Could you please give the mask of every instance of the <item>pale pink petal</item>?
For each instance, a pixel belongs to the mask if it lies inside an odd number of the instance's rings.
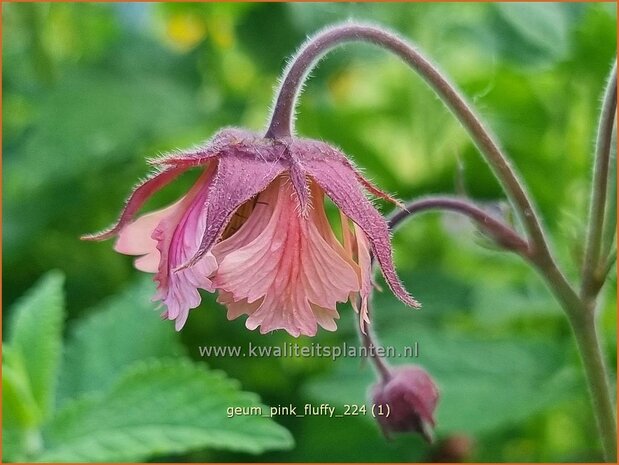
[[[231,293],[228,293],[224,291],[219,291],[217,302],[227,307],[227,318],[231,320],[235,319],[242,315],[251,315],[261,304],[262,300],[259,300],[250,304],[246,299],[235,301]]]
[[[291,185],[287,178],[280,177],[258,198],[258,202],[264,202],[273,205],[267,224],[257,230],[250,223],[255,215],[269,215],[268,211],[256,209],[244,227],[255,232],[247,235],[247,241],[243,246],[219,255],[226,245],[224,241],[213,250],[220,261],[214,280],[215,286],[230,294],[235,302],[245,301],[249,304],[261,301],[257,309],[253,309],[245,324],[251,329],[259,327],[262,333],[278,329],[284,329],[294,336],[315,334],[319,323],[332,330],[337,314],[335,310],[336,303],[346,301],[350,292],[360,290],[355,270],[333,248],[321,234],[316,222],[324,207],[313,199],[313,205],[309,217],[305,218],[299,214]],[[233,235],[228,241],[235,240]]]
[[[320,307],[316,305],[312,305],[312,309],[318,323],[321,327],[328,331],[335,331],[337,328],[336,319],[339,319],[339,314],[335,309]]]
[[[360,297],[360,304],[354,307],[359,314],[359,321],[361,330],[365,335],[367,326],[370,322],[368,308],[368,302],[372,289],[372,264],[369,244],[366,236],[359,226],[354,224],[357,247],[357,258],[360,270],[361,288],[359,293]]]
[[[209,166],[187,195],[177,202],[163,209],[144,215],[120,229],[115,247],[118,252],[131,255],[142,255],[135,262],[136,269],[147,272],[156,272],[154,279],[158,284],[156,300],[161,300],[166,306],[165,317],[176,321],[176,328],[180,330],[186,321],[189,309],[197,307],[201,300],[197,289],[202,288],[209,291],[213,291],[212,283],[209,278],[217,267],[216,259],[210,254],[206,255],[191,268],[175,274],[172,270],[191,256],[198,248],[201,236],[205,228],[202,206],[205,200],[215,169],[215,165]]]
[[[329,308],[335,308],[335,303],[348,301],[348,295],[343,293],[343,289],[355,291],[359,290],[359,285],[355,271],[339,254],[334,254],[334,250],[320,234],[314,224],[310,223],[306,235],[309,245],[303,252],[302,256],[304,261],[306,272],[302,277],[305,282],[307,295],[312,302],[322,307]]]
[[[365,196],[354,172],[351,167],[345,164],[327,159],[310,158],[304,161],[304,165],[307,171],[341,210],[347,216],[361,228],[366,235],[386,280],[394,294],[405,303],[414,307],[419,307],[418,302],[408,294],[397,276],[393,262],[389,229],[385,220]]]
[[[159,223],[165,218],[173,214],[175,209],[179,207],[180,201],[163,209],[143,215],[131,223],[123,227],[118,233],[118,238],[114,247],[117,252],[129,255],[141,255],[141,257],[135,260],[135,267],[139,270],[153,273],[157,271],[160,259],[160,254],[157,248],[157,241],[152,236]]]
[[[183,167],[166,167],[145,180],[136,186],[127,201],[119,218],[115,224],[106,230],[99,233],[81,236],[82,240],[104,240],[112,237],[128,224],[143,205],[151,196],[173,180],[187,169]]]
[[[149,273],[155,273],[157,272],[160,260],[160,256],[159,252],[155,248],[155,252],[144,255],[134,260],[134,265],[137,270]]]
[[[195,263],[192,267],[178,271],[174,271],[191,256],[197,249],[203,232],[206,227],[203,206],[207,199],[215,168],[214,165],[209,165],[206,171],[198,180],[187,195],[178,203],[178,207],[172,210],[172,214],[165,217],[159,224],[153,233],[153,237],[157,242],[157,248],[161,257],[157,273],[154,279],[158,283],[156,300],[161,300],[165,305],[167,309],[164,315],[167,319],[176,320],[175,328],[180,331],[186,320],[190,309],[195,308],[201,303],[201,297],[197,289],[201,288],[211,292],[214,290],[210,277],[217,267],[217,263],[212,254],[207,254]]]
[[[205,221],[207,225],[202,237],[200,245],[193,257],[189,257],[185,264],[181,264],[183,268],[191,266],[206,254],[220,237],[235,211],[243,204],[262,191],[285,169],[284,163],[274,155],[274,151],[284,149],[281,147],[273,147],[269,154],[272,160],[268,161],[260,157],[260,153],[250,154],[243,153],[232,150],[223,152],[219,160],[216,174],[205,205],[206,213]]]

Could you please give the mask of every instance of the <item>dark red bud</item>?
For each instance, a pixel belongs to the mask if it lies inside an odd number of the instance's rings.
[[[409,365],[390,370],[390,379],[381,381],[374,386],[372,395],[375,406],[374,411],[382,413],[376,417],[386,438],[390,433],[411,432],[416,432],[422,435],[430,444],[433,440],[435,422],[433,414],[439,397],[438,389],[429,375],[419,366]]]

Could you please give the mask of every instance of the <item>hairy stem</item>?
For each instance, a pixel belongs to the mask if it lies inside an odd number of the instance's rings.
[[[361,342],[366,349],[369,359],[384,382],[387,382],[391,377],[391,373],[385,360],[378,354],[377,350],[378,344],[375,336],[369,326],[364,333],[359,326],[358,329],[358,334]]]
[[[462,198],[443,196],[436,197],[432,196],[413,201],[405,206],[404,210],[398,211],[390,217],[389,222],[390,229],[394,229],[401,222],[412,215],[430,210],[444,210],[456,212],[467,216],[476,223],[479,227],[493,238],[498,244],[506,249],[517,252],[527,259],[530,253],[527,241],[521,237],[518,233],[508,226],[492,216],[481,208],[467,200]]]
[[[350,23],[325,29],[312,37],[304,44],[285,71],[268,128],[264,137],[275,138],[289,137],[293,129],[293,115],[299,91],[307,75],[316,64],[319,59],[332,49],[347,42],[361,41],[374,44],[393,52],[412,68],[436,93],[458,119],[474,141],[508,196],[527,232],[530,260],[545,277],[555,295],[562,301],[571,301],[578,300],[577,293],[559,269],[549,249],[539,217],[523,185],[506,155],[458,90],[447,79],[425,56],[412,45],[392,33],[377,27]]]
[[[292,133],[294,110],[300,89],[307,75],[316,64],[319,59],[332,49],[346,42],[359,41],[373,43],[394,53],[410,66],[431,87],[457,118],[470,135],[508,195],[526,229],[538,261],[549,267],[557,267],[549,250],[539,217],[520,180],[507,157],[494,138],[457,89],[417,48],[392,33],[377,27],[351,23],[328,28],[316,34],[305,43],[286,69],[276,100],[270,124],[264,136],[271,138],[289,137]],[[564,287],[570,287],[569,282],[564,278]]]
[[[610,159],[612,144],[612,138],[617,107],[617,71],[615,62],[610,74],[604,95],[602,109],[599,121],[596,142],[594,172],[592,185],[591,202],[582,274],[581,296],[585,299],[594,298],[601,287],[599,272],[600,262],[607,259],[600,256],[608,188]]]
[[[616,152],[617,146],[617,133],[615,124],[611,141],[611,147],[609,173],[609,186],[607,195],[606,212],[604,222],[604,229],[602,233],[602,242],[600,256],[600,271],[599,275],[602,283],[606,280],[608,271],[608,264],[612,265],[616,256],[617,215],[617,181],[616,177],[617,171],[617,156]]]
[[[612,398],[607,372],[595,322],[595,316],[593,312],[582,309],[577,313],[581,318],[569,318],[575,336],[585,371],[598,429],[602,441],[606,462],[617,462],[617,427],[615,415],[615,408]]]

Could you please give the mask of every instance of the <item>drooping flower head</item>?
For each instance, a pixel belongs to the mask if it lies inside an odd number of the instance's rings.
[[[394,267],[387,223],[365,195],[370,194],[394,200],[367,181],[340,151],[322,142],[291,137],[272,139],[239,129],[223,129],[204,145],[189,151],[176,153],[151,161],[157,168],[155,174],[137,186],[129,198],[116,224],[104,232],[83,238],[100,241],[117,235],[116,252],[138,256],[134,263],[138,270],[155,273],[158,299],[165,305],[164,318],[175,320],[177,331],[185,324],[189,311],[200,304],[199,289],[218,293],[218,301],[227,307],[229,320],[247,314],[246,326],[264,333],[282,328],[292,335],[315,335],[318,325],[330,331],[336,329],[336,303],[350,300],[359,314],[362,330],[368,321],[367,304],[372,285],[370,253],[374,255],[390,288],[399,299],[414,308],[419,305],[406,291],[397,276]],[[187,194],[170,206],[134,219],[141,207],[153,194],[191,168],[202,169],[202,174]],[[340,209],[342,239],[336,236],[325,213],[325,195]]]

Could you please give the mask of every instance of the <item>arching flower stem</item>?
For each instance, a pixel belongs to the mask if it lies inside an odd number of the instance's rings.
[[[456,88],[416,47],[392,33],[375,26],[351,23],[347,23],[322,30],[306,41],[284,72],[266,136],[270,138],[287,138],[293,133],[294,113],[298,95],[308,74],[327,52],[345,43],[358,41],[371,43],[390,51],[399,57],[406,63],[429,85],[456,117],[470,135],[506,192],[526,230],[532,246],[532,258],[543,268],[554,268],[552,273],[554,284],[566,298],[574,299],[578,296],[557,267],[548,247],[539,217],[523,185],[507,157],[493,136]]]
[[[503,188],[526,232],[526,258],[538,271],[563,308],[571,324],[583,362],[606,458],[610,461],[616,461],[616,424],[606,369],[604,365],[593,310],[597,288],[593,294],[588,288],[595,289],[589,282],[596,283],[592,277],[599,262],[600,241],[598,237],[602,229],[607,186],[609,133],[612,137],[613,100],[612,93],[616,78],[612,78],[600,124],[591,219],[592,230],[588,236],[587,256],[594,259],[585,261],[583,276],[587,280],[580,295],[558,267],[549,247],[540,218],[524,186],[507,156],[493,136],[453,84],[414,46],[393,33],[374,26],[352,23],[346,23],[324,29],[306,41],[285,69],[265,137],[273,139],[288,139],[294,131],[294,112],[298,96],[308,74],[327,52],[345,43],[358,41],[374,44],[395,54],[411,67],[434,91],[467,131]],[[468,215],[479,224],[480,211],[453,203],[448,208]],[[514,231],[502,229],[501,224],[484,225],[499,238],[515,238]],[[580,297],[592,293],[592,298],[587,299]],[[370,336],[362,339],[371,344]]]

